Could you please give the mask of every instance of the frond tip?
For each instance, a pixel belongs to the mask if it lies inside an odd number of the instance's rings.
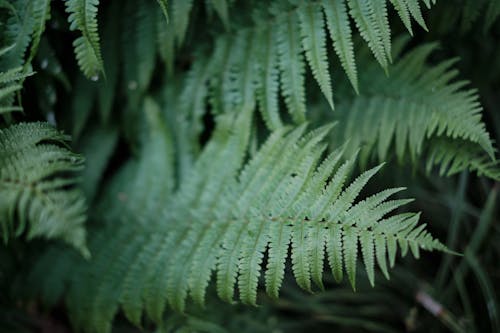
[[[64,147],[69,138],[62,134],[46,123],[21,123],[1,130],[0,131],[0,231],[5,243],[11,238],[19,236],[26,231],[29,239],[36,237],[59,238],[79,249],[85,256],[89,255],[85,242],[85,231],[84,227],[86,207],[82,192],[71,187],[76,183],[76,178],[64,176],[82,169],[83,163],[83,158],[73,153]]]

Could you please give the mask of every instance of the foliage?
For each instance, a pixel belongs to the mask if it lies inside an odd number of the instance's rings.
[[[4,243],[0,250],[0,330],[34,331],[47,325],[68,326],[83,332],[129,331],[135,325],[146,331],[319,331],[372,331],[376,332],[427,331],[479,332],[500,329],[495,269],[500,253],[499,231],[493,222],[498,215],[497,195],[500,172],[494,138],[499,139],[500,119],[493,110],[500,104],[494,88],[500,88],[500,69],[497,44],[499,4],[498,0],[436,2],[431,0],[193,1],[3,0],[0,4],[0,228]],[[491,63],[475,65],[478,59]]]

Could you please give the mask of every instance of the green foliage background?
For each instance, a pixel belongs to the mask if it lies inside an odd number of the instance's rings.
[[[87,332],[305,332],[500,332],[498,301],[500,242],[498,184],[500,169],[495,146],[500,134],[500,41],[500,0],[286,0],[264,1],[220,0],[109,0],[0,0],[0,236],[0,332],[82,331]]]

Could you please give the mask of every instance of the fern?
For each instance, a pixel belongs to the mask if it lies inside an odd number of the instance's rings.
[[[85,255],[89,255],[85,242],[85,230],[83,226],[85,219],[85,202],[80,192],[76,189],[68,190],[76,181],[76,177],[64,177],[64,173],[73,173],[81,169],[83,161],[81,157],[60,146],[68,141],[68,137],[60,133],[47,124],[43,123],[22,123],[0,130],[0,193],[2,198],[0,210],[2,237],[6,243],[10,238],[19,236],[26,231],[28,239],[35,237],[60,238],[76,247]]]
[[[238,30],[235,34],[217,37],[215,47],[210,63],[209,81],[212,88],[206,92],[215,112],[230,112],[236,109],[233,102],[229,103],[222,101],[218,95],[220,91],[230,92],[232,100],[243,100],[249,93],[248,89],[255,90],[262,101],[260,109],[267,126],[271,129],[276,129],[283,125],[276,110],[277,98],[274,92],[279,84],[287,107],[294,121],[299,123],[304,121],[305,107],[304,76],[305,58],[311,69],[313,74],[329,104],[333,108],[332,88],[326,46],[328,30],[334,43],[334,48],[355,90],[358,90],[357,68],[355,64],[351,29],[348,14],[355,21],[358,29],[379,62],[386,70],[391,58],[391,41],[387,12],[386,1],[328,1],[324,0],[313,2],[299,2],[295,5],[287,6],[283,9],[271,9],[268,21],[257,19],[254,27]],[[248,45],[240,40],[244,34],[247,40],[258,40],[264,35],[267,45],[276,47],[267,47],[262,55],[246,57],[238,56],[245,52]],[[398,10],[403,11],[408,18],[413,17],[424,27],[418,0],[404,1],[406,7],[402,7],[401,2],[392,2]],[[265,74],[255,78],[256,85],[241,87],[231,85],[234,77],[246,77],[243,71],[249,68],[253,70],[261,69]],[[262,87],[268,87],[269,96],[262,96]],[[280,80],[276,72],[276,68],[280,69]],[[186,90],[190,90],[194,87],[186,85]],[[200,64],[193,67],[204,66]]]
[[[290,314],[303,311],[317,323],[391,332],[392,326],[379,323],[379,318],[394,317],[400,330],[403,315],[408,330],[412,330],[416,285],[431,283],[432,275],[420,270],[418,280],[409,269],[412,261],[393,271],[398,251],[404,257],[410,251],[418,259],[421,249],[452,253],[448,248],[478,248],[492,219],[496,189],[491,190],[484,214],[474,209],[492,183],[482,178],[474,188],[474,203],[467,202],[467,169],[500,180],[499,160],[483,119],[478,93],[460,81],[454,60],[435,61],[442,58],[434,42],[410,48],[403,39],[390,36],[405,30],[418,35],[414,42],[442,37],[422,35],[412,24],[436,33],[432,16],[424,20],[423,7],[430,8],[436,0],[315,0],[316,1],[276,0],[272,1],[183,0],[131,1],[68,0],[62,8],[48,0],[0,0],[0,233],[9,247],[0,248],[0,280],[19,311],[29,307],[31,316],[36,316],[39,303],[60,308],[62,298],[76,331],[109,332],[118,313],[143,330],[219,330],[218,318],[203,319],[213,313],[232,321],[233,313],[241,311],[233,305],[227,313],[217,306],[198,317],[212,294],[231,304],[255,305],[264,301],[261,325],[247,326],[249,332],[291,327]],[[463,172],[456,190],[454,178],[440,179],[432,173],[425,181],[446,191],[432,200],[451,210],[451,224],[438,212],[433,220],[440,231],[449,228],[447,246],[432,237],[417,213],[402,212],[412,200],[402,197],[403,187],[390,188],[391,175],[382,181],[383,191],[364,196],[381,184],[372,184],[383,163],[350,178],[357,169],[395,157],[444,175]],[[456,0],[462,7],[446,3],[430,12],[439,16],[445,8],[448,16],[461,21],[463,27],[479,26],[491,31],[500,9],[496,0]],[[452,259],[446,257],[431,295],[473,318],[465,283],[464,260],[453,282],[441,292]],[[90,162],[84,170],[82,156],[70,152],[68,137],[45,123],[13,123],[25,117],[47,119],[71,130],[78,149]],[[60,43],[52,50],[52,38],[75,38],[75,33],[60,25],[65,9],[69,16],[70,30],[79,30],[73,44],[80,72],[72,62],[60,58],[73,49]],[[32,65],[41,74],[24,87],[30,114],[6,114],[22,108],[14,104]],[[325,292],[307,299],[297,296],[287,282],[295,282],[302,290]],[[491,284],[481,271],[481,262],[497,256],[493,251],[474,263],[482,284]],[[471,242],[458,238],[458,231],[470,219],[473,224],[464,227],[475,232]],[[60,239],[66,242],[12,242],[14,237]],[[489,89],[496,87],[497,79],[493,72],[480,80]],[[496,47],[486,39],[479,50],[494,55]],[[377,288],[361,295],[351,292],[377,283]],[[274,325],[271,321],[286,312],[286,325]],[[247,325],[236,318],[228,330]],[[486,106],[496,103],[492,93],[484,98]],[[87,200],[91,222],[85,229]],[[425,217],[441,208],[425,207]],[[462,303],[455,307],[455,288]],[[422,196],[422,186],[410,189]],[[382,300],[390,310],[378,310]],[[296,322],[311,322],[297,315]],[[447,313],[447,326],[455,320]],[[490,314],[494,328],[495,307]]]
[[[27,48],[30,42],[34,24],[32,14],[32,10],[33,2],[26,0],[18,0],[6,7],[9,9],[9,14],[5,24],[3,36],[5,45],[9,45],[13,46],[0,58],[0,71],[4,71],[21,66],[25,63],[24,56]]]
[[[329,266],[340,281],[344,269],[354,289],[358,257],[362,257],[370,282],[374,284],[374,270],[376,263],[388,277],[387,264],[394,265],[397,246],[404,256],[409,249],[417,258],[420,250],[447,250],[423,229],[424,225],[417,226],[419,214],[407,213],[387,216],[387,214],[410,201],[405,199],[386,200],[403,189],[399,188],[386,190],[360,201],[355,201],[360,191],[381,166],[369,170],[350,183],[346,183],[355,161],[354,157],[341,164],[342,150],[335,151],[319,164],[325,147],[321,142],[332,126],[327,126],[304,135],[305,125],[293,130],[284,128],[272,134],[256,155],[248,163],[243,160],[249,133],[249,110],[240,113],[234,121],[227,115],[219,119],[219,127],[197,161],[188,178],[173,192],[156,181],[147,186],[146,179],[172,164],[171,158],[160,164],[145,163],[147,159],[164,158],[166,150],[147,146],[138,164],[130,164],[117,176],[116,183],[122,186],[111,191],[102,205],[108,223],[93,234],[90,245],[94,258],[91,264],[77,264],[68,293],[68,303],[75,326],[90,331],[107,332],[120,305],[128,319],[140,326],[142,312],[161,323],[166,304],[178,311],[184,311],[188,293],[196,303],[203,304],[213,270],[216,277],[215,285],[220,299],[232,302],[237,289],[241,302],[256,305],[259,276],[263,270],[267,294],[277,297],[284,277],[284,264],[290,248],[294,278],[303,289],[312,290],[311,281],[321,286],[324,258],[328,259]],[[118,222],[124,199],[130,209],[124,222]],[[158,132],[163,125],[151,131],[163,136],[163,140],[156,139],[153,143],[170,142],[168,132]],[[135,185],[124,185],[123,179],[129,179],[135,173]],[[146,186],[150,194],[144,197],[137,186]],[[163,206],[163,218],[158,222],[158,210]],[[150,126],[158,126],[158,119],[153,117]],[[266,253],[268,258],[266,267],[261,267]],[[167,175],[166,185],[171,184]]]
[[[0,72],[0,114],[3,114],[16,111],[22,111],[22,108],[19,106],[12,106],[13,96],[15,92],[21,90],[22,86],[22,81],[27,77],[31,75],[31,73],[23,73],[22,66],[17,68],[11,69],[5,72]]]
[[[79,30],[83,35],[79,37],[73,43],[77,60],[80,67],[84,74],[95,81],[103,71],[103,64],[98,31],[97,14],[97,9],[99,4],[99,0],[68,0],[66,3],[67,12],[70,14],[68,19],[71,25],[71,30]]]
[[[340,121],[342,130],[335,133],[334,142],[343,142],[349,138],[349,149],[353,151],[361,146],[362,161],[364,165],[375,154],[380,161],[386,160],[393,146],[398,160],[402,161],[405,155],[409,155],[412,161],[416,161],[417,157],[425,153],[427,146],[431,150],[439,148],[433,148],[433,138],[446,139],[449,154],[455,155],[461,162],[454,165],[452,173],[468,168],[479,171],[479,165],[484,165],[487,158],[494,159],[494,149],[490,138],[481,119],[481,109],[476,91],[472,89],[465,89],[467,81],[456,81],[458,72],[452,68],[457,59],[447,60],[433,67],[426,65],[426,60],[438,45],[434,43],[421,45],[403,56],[391,67],[391,75],[387,78],[372,61],[359,80],[365,88],[360,95],[354,95],[350,98],[345,98],[339,108],[336,119]],[[475,146],[476,155],[485,157],[480,164],[477,159],[468,160],[470,152],[462,150],[463,142],[467,142],[470,149]],[[433,152],[430,165],[445,160],[443,155]],[[396,55],[406,42],[402,39],[396,42]],[[441,172],[445,173],[447,163],[443,163]],[[483,170],[487,174],[493,175],[494,173]],[[365,54],[366,63],[370,62]]]

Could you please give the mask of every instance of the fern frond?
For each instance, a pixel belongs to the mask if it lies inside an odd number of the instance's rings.
[[[345,98],[340,106],[337,119],[342,125],[342,130],[336,133],[334,141],[343,142],[348,139],[351,151],[361,146],[362,161],[365,165],[371,156],[376,155],[380,161],[386,160],[391,149],[395,150],[396,155],[401,162],[407,154],[414,161],[427,151],[427,147],[432,147],[433,141],[427,142],[430,137],[438,137],[467,142],[476,147],[476,151],[494,158],[494,148],[480,116],[482,109],[475,89],[466,89],[467,81],[457,81],[458,72],[453,69],[454,59],[443,62],[435,66],[427,66],[426,60],[437,45],[433,44],[426,44],[416,48],[399,59],[391,68],[391,75],[388,77],[378,70],[376,64],[365,58],[367,66],[360,78],[365,88],[360,95],[354,95],[350,98]],[[401,49],[404,44],[403,40],[397,40],[395,49]],[[453,148],[453,154],[461,154]],[[462,162],[466,162],[466,158],[461,158]],[[433,162],[442,160],[438,158]]]
[[[281,79],[281,90],[288,110],[292,116],[293,120],[297,123],[301,123],[305,121],[305,111],[306,113],[304,78],[305,70],[304,57],[301,49],[300,32],[296,16],[291,15],[278,21],[278,34],[276,42],[278,54]]]
[[[253,27],[240,29],[217,38],[212,56],[209,85],[211,89],[209,98],[215,113],[239,110],[234,101],[255,93],[259,100],[259,106],[266,124],[271,130],[281,127],[281,120],[276,108],[277,103],[275,90],[281,89],[288,111],[297,124],[305,120],[305,102],[304,71],[306,61],[316,81],[329,104],[333,109],[332,85],[329,70],[330,61],[327,57],[327,29],[333,42],[334,49],[355,91],[359,91],[349,15],[354,20],[357,28],[380,64],[386,69],[391,61],[391,40],[388,16],[387,0],[322,0],[313,3],[303,2],[295,2],[290,5],[282,4],[283,9],[270,8],[269,15],[258,15]],[[410,29],[409,20],[413,18],[425,26],[421,18],[421,13],[418,0],[394,1],[393,5],[400,11],[406,26]],[[242,72],[251,67],[253,71],[258,68],[262,74],[255,78],[255,84],[242,87],[235,84]],[[268,46],[257,56],[252,56],[251,63],[247,62],[247,48],[254,45],[247,40],[241,41],[243,35],[247,39],[260,40]],[[206,60],[202,56],[197,66],[203,67]],[[183,9],[181,19],[187,15]],[[179,31],[177,39],[184,34]],[[226,96],[226,102],[220,95]]]
[[[330,33],[330,36],[333,41],[335,50],[346,73],[357,94],[359,90],[358,85],[357,72],[355,62],[352,38],[352,34],[346,7],[344,1],[329,0],[331,1],[324,1],[323,5],[326,16],[328,29]]]
[[[83,35],[79,37],[73,43],[77,60],[82,72],[89,78],[97,80],[100,73],[104,73],[98,30],[97,14],[98,10],[99,0],[68,0],[66,3],[66,9],[69,14],[68,21],[69,21],[71,30],[79,30]]]
[[[45,123],[21,123],[5,129],[0,130],[0,193],[2,198],[0,208],[2,236],[5,242],[10,238],[19,236],[26,231],[28,239],[35,237],[60,238],[79,249],[85,256],[89,255],[85,242],[85,230],[84,226],[86,206],[85,201],[80,191],[71,188],[78,180],[74,177],[64,177],[65,174],[81,170],[84,160],[59,144],[66,145],[67,137]]]
[[[321,6],[310,5],[308,6],[299,7],[298,14],[301,29],[302,41],[302,45],[313,74],[328,102],[331,108],[333,109],[333,101],[331,85],[326,52],[326,39],[323,14]]]
[[[429,173],[435,165],[438,168],[440,175],[450,176],[455,174],[464,170],[469,170],[475,172],[480,176],[483,175],[492,179],[500,180],[500,164],[498,160],[492,160],[480,150],[478,150],[476,145],[470,142],[452,139],[437,138],[431,145],[427,155],[426,168]]]
[[[6,22],[3,38],[5,39],[5,45],[13,45],[8,50],[0,59],[0,71],[4,71],[21,66],[25,63],[24,57],[32,36],[34,22],[32,12],[33,2],[28,0],[14,1],[8,8],[10,9],[10,14]]]
[[[12,106],[13,98],[14,93],[22,89],[22,80],[27,77],[31,75],[31,73],[24,73],[22,67],[18,67],[9,70],[5,72],[0,72],[0,114],[5,113],[16,111],[22,111],[22,108],[17,106]]]
[[[96,230],[90,245],[94,258],[94,263],[78,265],[67,298],[75,327],[90,331],[109,332],[111,321],[121,305],[127,317],[136,324],[140,324],[143,311],[156,322],[161,322],[167,305],[178,311],[184,311],[188,296],[202,305],[213,272],[216,278],[215,285],[220,298],[232,302],[236,289],[242,302],[256,305],[259,277],[264,273],[267,293],[277,297],[283,280],[285,260],[290,254],[295,278],[301,287],[312,290],[312,281],[322,287],[323,258],[327,257],[330,268],[338,278],[345,271],[354,288],[358,257],[362,258],[372,284],[376,263],[387,272],[386,261],[393,262],[397,246],[404,255],[409,248],[417,256],[419,249],[446,250],[443,245],[417,224],[419,214],[387,214],[405,204],[409,200],[386,200],[402,189],[388,189],[361,201],[356,200],[363,187],[379,170],[380,166],[362,174],[349,184],[346,180],[354,164],[355,157],[338,166],[343,155],[341,149],[331,154],[320,164],[326,146],[322,143],[332,126],[326,126],[304,135],[305,125],[295,129],[282,128],[274,132],[256,155],[246,163],[244,158],[249,135],[250,109],[246,109],[235,118],[226,114],[219,118],[217,130],[198,159],[194,167],[175,192],[167,199],[163,196],[153,200],[137,187],[151,171],[144,162],[145,169],[137,175],[137,181],[124,192],[119,190],[131,210],[123,222],[118,222],[116,215],[102,228]],[[158,205],[149,207],[131,205],[136,200],[153,201]],[[142,156],[167,156],[160,150],[154,149]],[[266,267],[261,266],[266,255],[268,259]],[[115,198],[115,207],[124,207]],[[164,207],[163,214],[157,213],[160,206]]]

